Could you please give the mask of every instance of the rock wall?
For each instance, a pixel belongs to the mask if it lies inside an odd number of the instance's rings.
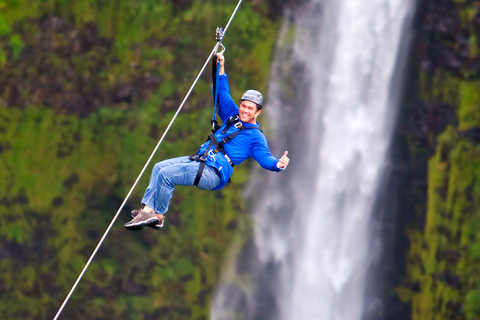
[[[412,319],[478,319],[480,315],[480,284],[479,280],[480,234],[478,230],[480,219],[479,203],[480,199],[480,64],[478,39],[480,35],[480,1],[455,1],[451,0],[433,1],[426,0],[420,2],[406,88],[402,116],[400,120],[399,133],[408,147],[409,161],[408,176],[403,188],[404,216],[410,221],[406,229],[409,245],[406,261],[406,276],[397,290],[399,297],[411,306]]]

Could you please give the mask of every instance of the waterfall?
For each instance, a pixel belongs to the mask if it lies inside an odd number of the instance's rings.
[[[410,27],[414,6],[414,0],[311,0],[301,2],[295,10],[287,11],[279,35],[265,108],[269,125],[270,144],[273,152],[279,157],[287,148],[292,162],[286,172],[276,174],[257,171],[247,189],[247,196],[253,203],[254,231],[253,240],[244,245],[239,255],[231,260],[216,291],[212,306],[212,319],[350,320],[363,319],[367,271],[376,252],[371,249],[371,217],[382,175],[397,108],[402,72],[398,70],[407,47],[405,33]]]

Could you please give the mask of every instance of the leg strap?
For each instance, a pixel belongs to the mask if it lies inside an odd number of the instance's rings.
[[[199,184],[203,172],[205,167],[206,163],[207,162],[203,161],[201,162],[200,163],[199,170],[198,170],[194,183],[195,186],[198,186],[198,182]]]

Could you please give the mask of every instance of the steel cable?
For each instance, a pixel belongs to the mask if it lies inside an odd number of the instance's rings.
[[[217,42],[202,68],[193,83],[186,95],[166,129],[140,173],[134,183],[121,205],[101,239],[73,286],[63,303],[56,314],[54,320],[58,319],[66,304],[86,271],[98,250],[102,244],[113,225],[139,181],[144,172],[155,154],[178,115],[206,67],[221,44],[221,42]],[[226,26],[223,33],[225,34],[242,1],[240,0],[239,1]]]

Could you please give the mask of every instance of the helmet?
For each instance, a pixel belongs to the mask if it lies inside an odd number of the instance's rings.
[[[243,101],[244,100],[250,101],[255,103],[258,105],[262,106],[263,102],[263,96],[259,91],[255,90],[247,90],[242,96],[241,100]]]

